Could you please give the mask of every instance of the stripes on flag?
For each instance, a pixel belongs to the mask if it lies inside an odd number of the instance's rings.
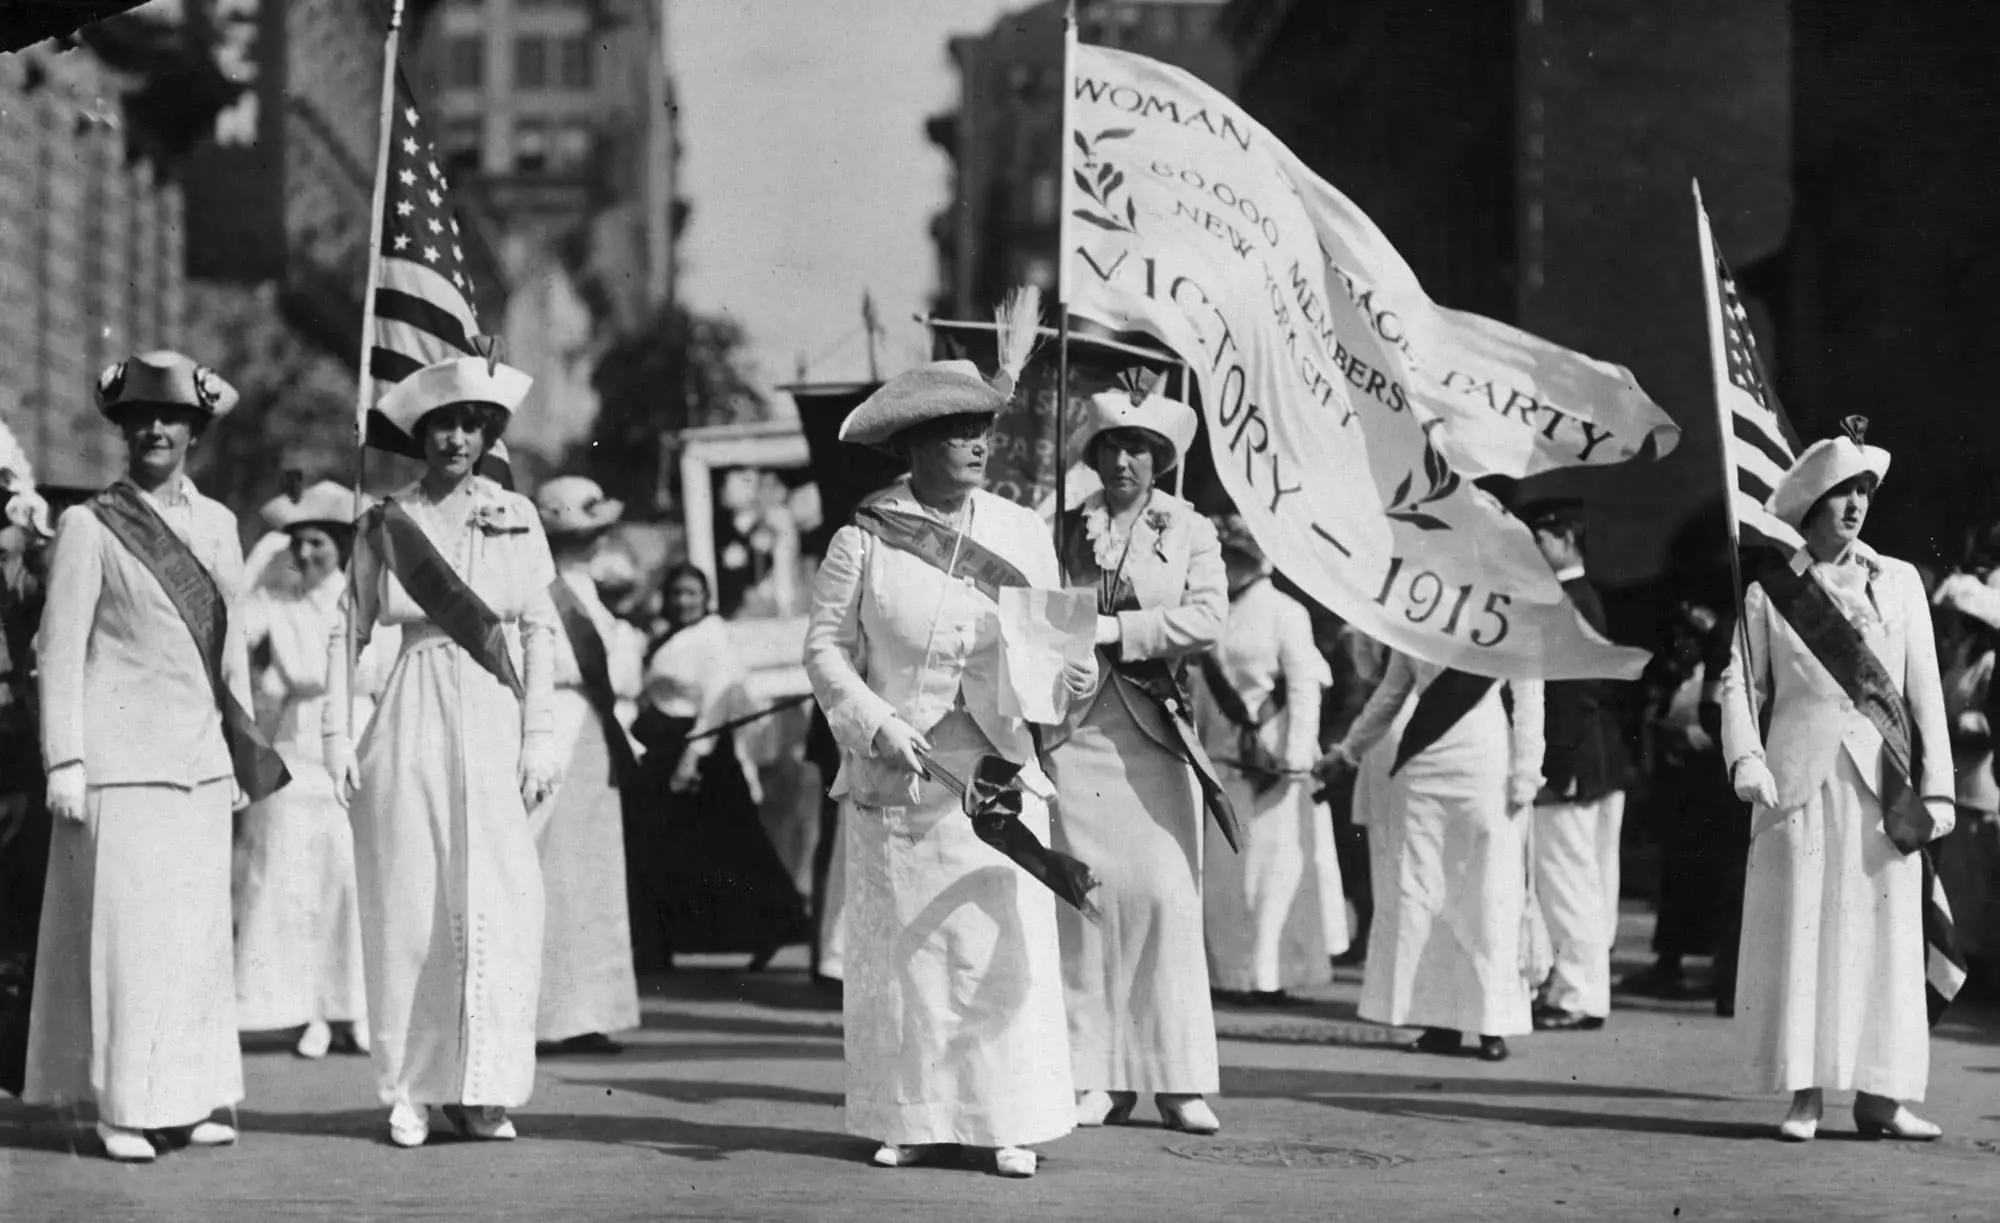
[[[381,243],[376,253],[376,286],[370,305],[367,374],[373,381],[371,403],[418,370],[452,358],[479,355],[473,339],[481,333],[470,297],[471,283],[457,219],[436,150],[407,81],[398,66],[392,112],[382,117],[385,146]],[[366,446],[421,459],[421,444],[372,409],[360,424]],[[481,465],[481,473],[511,489],[513,475],[503,442],[496,441]]]

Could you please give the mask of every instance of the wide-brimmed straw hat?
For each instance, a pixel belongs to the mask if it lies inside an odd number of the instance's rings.
[[[912,427],[934,420],[963,415],[996,415],[1008,405],[1008,398],[981,376],[976,365],[968,360],[935,361],[893,376],[847,416],[839,430],[840,441],[885,448],[895,437]]]
[[[375,411],[404,433],[414,439],[419,421],[428,413],[439,408],[464,403],[493,405],[511,416],[524,401],[534,381],[526,372],[488,358],[476,356],[450,359],[422,368],[394,385],[375,405]]]
[[[1767,504],[1771,514],[1795,529],[1803,529],[1805,518],[1819,500],[1840,485],[1859,475],[1873,475],[1879,483],[1890,466],[1891,457],[1885,449],[1864,444],[1868,423],[1865,417],[1851,416],[1842,421],[1844,435],[1818,441],[1806,449],[1780,479]]]
[[[997,369],[991,380],[983,376],[974,362],[961,359],[934,361],[903,372],[889,379],[844,419],[838,434],[840,441],[887,449],[896,436],[919,424],[957,416],[996,416],[1008,406],[1027,362],[1039,339],[1040,291],[1031,284],[1014,290],[995,311]]]
[[[1195,438],[1199,421],[1193,407],[1151,391],[1158,380],[1139,376],[1125,386],[1093,395],[1089,401],[1081,444],[1084,457],[1095,465],[1094,448],[1099,435],[1113,430],[1128,429],[1145,431],[1157,440],[1155,476],[1163,475],[1180,465]]]
[[[113,417],[122,409],[143,405],[185,408],[214,420],[226,415],[238,402],[238,391],[213,371],[177,351],[157,350],[111,364],[100,373],[97,386],[97,399],[100,412]]]
[[[352,527],[357,517],[356,499],[352,490],[336,482],[322,480],[298,492],[296,496],[283,494],[268,501],[260,508],[260,517],[273,530],[289,531],[308,526]],[[365,509],[368,503],[364,497],[360,507]]]
[[[563,476],[548,481],[537,490],[535,502],[545,532],[552,537],[593,533],[607,528],[621,520],[625,507],[621,501],[606,498],[601,486],[595,481],[582,476]]]

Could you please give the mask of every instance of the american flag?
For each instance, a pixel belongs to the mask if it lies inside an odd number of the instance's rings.
[[[451,205],[448,185],[434,145],[406,80],[398,67],[393,108],[383,119],[387,150],[377,277],[370,323],[368,373],[373,379],[372,403],[406,377],[431,364],[457,357],[478,355],[473,339],[481,334],[470,296],[472,289],[459,223]],[[419,444],[371,409],[361,425],[369,446],[420,458]],[[511,473],[503,444],[496,442],[481,471],[511,488]]]
[[[1715,249],[1705,213],[1698,213],[1706,247],[1713,259],[1713,287],[1709,295],[1711,335],[1717,339],[1718,395],[1724,422],[1723,441],[1733,482],[1730,492],[1740,548],[1780,548],[1788,556],[1804,543],[1796,531],[1769,513],[1765,503],[1799,451],[1797,439],[1784,415],[1769,380],[1734,279],[1721,253]]]

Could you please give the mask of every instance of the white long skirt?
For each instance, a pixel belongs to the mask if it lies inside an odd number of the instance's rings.
[[[539,853],[546,903],[537,1039],[553,1042],[593,1033],[611,1033],[636,1028],[640,1021],[627,896],[621,792],[610,782],[610,756],[602,722],[577,690],[560,690],[557,695],[557,732],[574,743],[559,791],[535,810],[529,822]]]
[[[1065,1031],[1060,955],[1053,894],[977,837],[955,798],[936,783],[927,783],[920,806],[889,808],[846,806],[842,813],[847,849],[845,989],[846,1127],[852,1133],[895,1144],[947,1143],[992,1148],[1049,1142],[1074,1128],[1074,1098]],[[962,778],[991,746],[969,716],[954,712],[930,732],[934,757]],[[1045,843],[1049,833],[1046,808],[1031,798],[1021,819]]]
[[[1243,824],[1244,841],[1241,854],[1232,851],[1213,821],[1205,821],[1203,906],[1209,977],[1214,987],[1225,990],[1267,992],[1322,985],[1332,979],[1330,958],[1348,949],[1349,937],[1344,897],[1328,811],[1313,804],[1311,781],[1284,782],[1260,797],[1236,768],[1218,764],[1218,773]]]
[[[1103,918],[1093,923],[1065,905],[1058,911],[1073,1071],[1079,1089],[1210,1095],[1220,1091],[1219,1063],[1202,928],[1203,805],[1193,770],[1146,735],[1117,691],[1104,691],[1083,723],[1050,756],[1058,796],[1057,848],[1084,861],[1101,882],[1095,897]]]
[[[1749,854],[1736,999],[1737,1021],[1748,1046],[1752,1083],[1757,1090],[1850,1089],[1910,1102],[1925,1097],[1929,1060],[1920,860],[1900,853],[1883,832],[1882,810],[1843,749],[1834,772],[1812,801],[1772,819],[1753,836]]]
[[[1363,1019],[1394,1026],[1437,1028],[1490,1036],[1515,1036],[1532,1030],[1529,990],[1519,962],[1527,876],[1524,815],[1510,817],[1505,808],[1510,728],[1496,691],[1383,786],[1369,821],[1371,852],[1377,856],[1375,911],[1359,1011]]]
[[[544,901],[538,857],[518,788],[521,707],[508,690],[429,625],[405,628],[403,649],[359,749],[361,788],[351,806],[375,1067],[382,1103],[517,1106],[532,1095]]]
[[[23,1100],[33,1105],[95,1102],[100,1122],[127,1128],[159,1129],[192,1125],[243,1099],[243,1081],[235,1018],[230,929],[231,820],[232,780],[220,779],[189,789],[134,784],[89,789],[84,824],[55,820],[39,937]]]
[[[294,1027],[317,1021],[365,1022],[367,1013],[352,835],[346,811],[339,805],[325,767],[287,753],[292,780],[284,789],[245,811],[235,857],[235,950],[236,1022],[242,1031],[264,1031]]]

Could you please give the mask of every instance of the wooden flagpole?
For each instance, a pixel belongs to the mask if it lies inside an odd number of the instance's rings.
[[[1064,520],[1067,508],[1066,424],[1069,412],[1069,337],[1070,329],[1069,300],[1071,227],[1068,207],[1059,207],[1057,277],[1057,396],[1053,423],[1054,515],[1052,524],[1053,542],[1060,568],[1065,564]],[[1064,11],[1061,98],[1059,194],[1066,193],[1074,172],[1072,164],[1072,107],[1074,52],[1077,36],[1076,0],[1066,0]]]
[[[365,493],[367,419],[373,403],[374,380],[370,371],[376,294],[379,285],[387,174],[394,120],[396,69],[405,0],[393,0],[386,37],[380,101],[378,149],[372,195],[367,266],[357,376],[354,494],[353,510],[357,524],[363,509]],[[350,745],[354,740],[354,688],[357,666],[359,628],[356,619],[356,601],[349,593],[346,642],[347,709],[342,713],[346,720]],[[349,582],[353,580],[354,568],[350,549]]]

